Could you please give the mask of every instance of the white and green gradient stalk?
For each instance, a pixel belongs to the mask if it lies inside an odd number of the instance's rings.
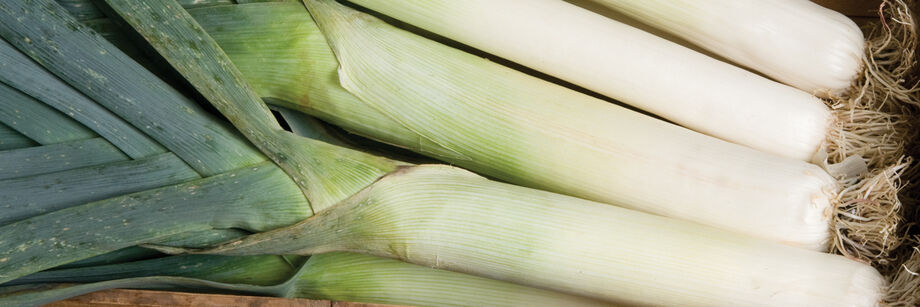
[[[690,129],[729,141],[786,157],[810,161],[821,151],[834,119],[831,112],[821,100],[807,92],[773,81],[651,34],[563,1],[549,0],[522,1],[518,0],[480,0],[462,1],[440,0],[412,0],[406,1],[356,0],[355,3],[421,28],[570,82],[660,116]]]
[[[337,54],[332,51],[302,6],[297,4],[265,3],[191,10],[192,15],[217,42],[261,96],[286,100],[291,108],[303,111],[362,135],[410,149],[509,182],[662,215],[681,218],[817,250],[824,249],[830,235],[830,208],[838,188],[834,179],[817,166],[798,160],[780,157],[696,133],[553,84],[395,28],[369,16],[343,8],[328,12],[324,30]]]
[[[338,251],[357,252],[399,259],[406,262],[620,303],[665,306],[872,306],[881,299],[885,282],[881,275],[869,265],[839,256],[787,246],[689,222],[671,219],[542,191],[492,181],[461,169],[442,165],[421,165],[406,168],[388,175],[352,197],[298,224],[228,242],[216,248],[198,252],[234,255],[269,254],[311,254]]]

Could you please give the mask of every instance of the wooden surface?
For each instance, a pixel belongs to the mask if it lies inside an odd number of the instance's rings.
[[[289,299],[279,298],[207,294],[195,294],[175,292],[140,290],[130,290],[116,289],[96,292],[76,297],[47,305],[45,307],[102,307],[135,306],[157,307],[174,306],[178,307],[193,306],[197,307],[226,306],[275,307],[382,307],[394,305],[369,304],[348,302],[338,302],[323,300]]]
[[[392,305],[371,304],[348,302],[336,302],[324,300],[289,299],[279,298],[244,296],[205,294],[196,294],[160,291],[115,289],[96,292],[76,297],[47,305],[47,307],[97,307],[142,306],[154,307],[169,306],[236,306],[269,307],[381,307]],[[843,13],[858,21],[870,21],[877,18],[877,13],[881,0],[812,0],[823,6]]]

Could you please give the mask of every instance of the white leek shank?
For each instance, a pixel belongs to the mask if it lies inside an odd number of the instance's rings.
[[[706,136],[542,80],[393,27],[376,18],[339,5],[330,5],[311,11],[333,50],[328,47],[299,48],[317,52],[308,54],[311,73],[326,72],[308,77],[316,92],[331,100],[288,98],[303,103],[299,106],[322,118],[330,118],[353,131],[428,154],[475,171],[518,184],[667,216],[680,218],[817,250],[824,250],[830,238],[830,223],[840,186],[829,174],[814,164],[774,155]],[[374,120],[361,120],[350,114],[357,111]],[[325,93],[342,91],[337,82],[348,92],[333,96]],[[392,132],[401,132],[404,137],[394,138]],[[324,43],[312,38],[308,43]]]
[[[732,61],[760,72],[777,80],[822,97],[833,97],[845,94],[862,70],[865,41],[859,27],[848,17],[807,0],[588,0],[618,11],[656,28],[684,39]]]
[[[412,0],[406,1],[356,0],[355,3],[427,30],[581,86],[655,114],[694,130],[764,151],[792,158],[811,161],[820,150],[835,119],[821,100],[808,93],[768,79],[645,32],[563,1],[553,0],[518,1],[514,0]]]

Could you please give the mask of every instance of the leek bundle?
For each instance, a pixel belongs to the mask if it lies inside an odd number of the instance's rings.
[[[339,250],[355,251],[398,258],[410,262],[619,302],[655,304],[725,305],[739,302],[753,304],[842,304],[865,305],[878,303],[883,292],[878,273],[865,265],[845,258],[772,243],[691,223],[671,220],[570,197],[494,182],[457,168],[433,165],[406,166],[388,174],[359,192],[297,225],[254,235],[201,252],[237,254],[294,252],[308,254]],[[182,11],[171,7],[111,0],[110,4],[174,66],[181,66],[183,58],[200,53],[210,54],[219,65],[226,61],[225,56],[207,36],[201,35],[197,25]],[[362,15],[342,14],[351,11],[330,1],[313,1],[306,3],[312,13],[332,19],[347,15],[351,21],[359,20]],[[215,81],[224,79],[190,78],[197,87],[251,89],[239,78],[233,78],[237,85]],[[215,72],[213,65],[175,67],[187,77]],[[730,267],[710,270],[733,273],[711,280],[694,269],[701,268],[705,271],[716,263]],[[811,287],[842,281],[848,285],[844,294],[828,289],[817,290]],[[677,251],[690,248],[699,257],[672,262]],[[152,27],[159,15],[174,16],[167,27]],[[631,232],[645,233],[659,232],[658,240],[647,240]],[[171,42],[196,41],[194,51]],[[724,289],[754,280],[755,286],[734,288],[726,293]],[[765,281],[759,274],[773,274],[787,277]],[[247,95],[225,97],[245,104]],[[233,76],[239,74],[230,66],[217,65]],[[677,278],[667,278],[655,272],[677,274]],[[778,288],[792,285],[794,289]]]
[[[627,304],[702,306],[728,305],[827,306],[849,305],[870,307],[883,297],[884,281],[872,267],[846,258],[764,241],[691,223],[636,212],[611,206],[491,181],[460,169],[445,166],[423,165],[392,173],[350,198],[296,225],[235,240],[216,248],[197,252],[233,255],[272,254],[311,254],[335,251],[350,251],[394,258],[412,263]]]
[[[4,2],[0,20],[0,56],[5,68],[0,70],[1,122],[38,145],[0,151],[0,193],[5,196],[0,202],[0,257],[0,282],[80,260],[91,260],[96,263],[147,257],[130,247],[140,244],[175,244],[179,247],[203,246],[232,238],[240,231],[261,231],[291,224],[313,214],[311,205],[295,181],[267,159],[243,137],[86,28],[50,0],[33,10],[34,3]],[[393,170],[400,163],[290,135],[289,141],[273,139],[277,144],[315,144],[327,150],[313,154],[306,150],[292,151],[290,160],[297,161],[296,156],[309,154],[315,170],[330,180],[340,180],[335,188],[310,190],[310,195],[317,205],[335,193],[347,193],[350,185],[356,190],[377,178],[370,168]],[[322,165],[341,165],[330,170]]]
[[[848,178],[839,183],[817,166],[752,150],[692,132],[522,74],[490,62],[397,29],[367,16],[341,12],[356,19],[346,24],[334,18],[321,33],[301,5],[287,3],[264,3],[188,10],[218,43],[259,96],[276,98],[269,101],[310,114],[361,135],[416,151],[505,181],[668,216],[692,220],[821,251],[831,245],[849,255],[867,260],[890,249],[896,241],[890,231],[898,216],[885,213],[899,205],[896,193],[901,164],[866,177]],[[845,221],[854,211],[861,216]]]
[[[426,1],[402,1],[395,5],[389,1],[371,0],[356,0],[355,3],[413,25],[573,83],[657,115],[691,129],[766,152],[817,163],[837,163],[854,154],[865,158],[870,166],[887,167],[898,162],[903,153],[903,118],[870,108],[829,107],[820,99],[807,92],[781,84],[563,1]],[[719,24],[697,32],[690,26],[681,29],[702,35],[725,32],[731,39],[757,30],[746,31],[736,29],[750,24],[757,25],[757,19],[712,8],[716,6],[745,6],[762,19],[779,24],[802,13],[774,12],[764,13],[759,7],[780,6],[773,1],[753,6],[751,1],[711,4],[717,1],[606,1],[627,3],[631,6],[644,8],[641,17],[645,20],[672,20],[681,27],[684,20],[697,20],[701,23],[719,23],[724,17],[742,21]],[[837,13],[832,21],[843,24],[841,29],[826,30],[834,34],[812,44],[789,44],[783,34],[773,39],[773,27],[765,26],[763,36],[752,36],[744,41],[757,42],[749,48],[770,56],[758,60],[769,63],[777,56],[772,50],[790,45],[815,57],[833,57],[847,77],[843,81],[847,87],[861,67],[862,35],[852,22]],[[827,47],[843,49],[832,55],[822,53],[809,46],[836,39],[849,44],[838,43]],[[784,26],[798,32],[818,31],[800,23]],[[707,13],[693,14],[672,7],[698,7]],[[807,3],[800,7],[814,11],[815,4]],[[811,57],[801,55],[794,60],[811,61]],[[796,62],[789,64],[799,71],[804,70]],[[790,35],[788,42],[798,38]],[[821,19],[813,23],[828,23]]]
[[[227,243],[209,251],[233,253],[275,253],[282,249],[305,253],[352,250],[398,258],[410,262],[618,302],[709,304],[755,303],[760,304],[875,304],[883,293],[884,279],[870,266],[841,257],[773,243],[692,223],[660,217],[571,197],[495,182],[451,166],[403,166],[344,198],[297,225]],[[220,49],[179,6],[153,2],[109,1],[110,5],[146,38],[180,73],[237,126],[260,128],[245,122],[258,114],[231,111],[257,107],[261,104]],[[7,235],[17,228],[10,225],[0,228],[0,240],[44,240],[43,233]],[[275,146],[258,139],[270,132],[240,129],[264,148]],[[37,216],[33,220],[73,210],[91,210],[100,203],[91,203]],[[110,219],[118,220],[132,212],[106,210]],[[272,152],[281,163],[295,152]],[[188,58],[197,58],[200,65],[187,65]],[[725,273],[718,276],[700,274],[707,271]],[[303,143],[302,150],[309,150],[314,143]],[[647,233],[656,233],[657,240],[648,240]],[[692,250],[696,257],[687,257],[685,253]],[[326,7],[333,12],[344,8]]]
[[[349,79],[352,63],[363,64],[360,57],[336,57],[357,40],[343,35],[341,17],[377,31],[355,36],[391,39],[411,51],[403,61],[426,51],[442,51],[448,67],[464,54],[411,36],[329,1],[309,1],[310,13],[300,4],[278,3],[215,6],[196,10],[228,14],[196,15],[247,20],[244,7],[274,14],[272,21],[294,38],[262,46],[271,51],[295,48],[293,69],[250,87],[253,72],[237,71],[237,58],[228,57],[209,34],[220,29],[201,26],[177,2],[108,0],[107,4],[241,133],[236,133],[81,24],[51,0],[17,0],[0,4],[0,33],[5,66],[0,81],[23,94],[0,121],[39,145],[0,152],[0,156],[23,157],[19,150],[39,150],[49,158],[5,180],[64,178],[59,184],[73,191],[106,182],[91,169],[142,171],[121,164],[161,161],[181,174],[152,183],[61,202],[64,197],[48,197],[41,210],[17,210],[0,228],[0,281],[20,284],[0,289],[0,302],[34,304],[109,287],[175,288],[415,304],[440,304],[450,299],[461,306],[495,300],[500,304],[526,303],[595,304],[594,298],[616,303],[703,305],[874,305],[901,288],[887,290],[884,278],[869,265],[839,256],[812,251],[689,222],[652,215],[582,199],[493,181],[461,169],[442,165],[412,165],[293,135],[281,128],[260,97],[303,110],[313,103],[333,122],[434,156],[488,169],[504,159],[515,163],[501,170],[521,178],[541,162],[513,156],[534,148],[546,136],[590,153],[588,163],[601,160],[605,144],[623,141],[665,150],[683,149],[691,153],[672,160],[686,173],[705,169],[689,160],[699,151],[737,150],[735,161],[751,157],[762,166],[740,166],[731,176],[810,173],[793,179],[819,188],[801,193],[831,203],[874,189],[875,185],[848,185],[850,192],[833,190],[840,184],[818,167],[801,161],[780,158],[712,139],[549,86],[534,92],[573,101],[584,110],[600,112],[583,126],[568,124],[565,107],[548,108],[563,118],[470,117],[486,127],[510,118],[503,140],[524,148],[498,147],[483,132],[458,141],[419,128],[414,117],[390,117],[397,104],[380,93],[360,86],[363,78]],[[111,255],[138,245],[170,253],[189,251],[249,256],[237,259],[194,255],[163,258],[101,267],[79,267],[28,275],[75,261]],[[570,138],[610,113],[657,136],[690,138],[669,147],[632,138]],[[519,86],[543,83],[475,61],[472,71],[505,88],[511,98],[526,98]],[[33,114],[45,112],[66,114],[48,126],[59,131],[80,132],[78,137],[40,141],[42,123]],[[298,261],[258,254],[314,254],[289,281],[277,284]],[[71,167],[69,154],[83,150],[112,154],[105,159]],[[407,84],[399,89],[441,98],[446,85],[424,93],[425,82]],[[433,132],[467,128],[445,116]],[[29,284],[52,279],[95,283],[72,286]],[[532,121],[565,129],[527,134]],[[574,178],[585,175],[586,168],[551,172],[544,173]],[[646,165],[665,154],[643,159],[634,146],[626,154]],[[516,103],[495,104],[498,114],[523,108]],[[709,184],[713,204],[717,202],[723,181]],[[187,270],[180,263],[197,263],[204,259],[223,259]],[[237,266],[249,262],[257,270],[264,263],[269,276]],[[356,252],[404,260],[397,261],[335,251]],[[819,218],[815,229],[827,227],[826,213]],[[74,142],[98,142],[97,147],[74,146]],[[456,66],[459,77],[471,76],[462,65]],[[278,93],[308,93],[292,100]],[[751,183],[764,184],[789,178],[768,178]],[[776,193],[796,192],[786,186],[775,186]],[[513,100],[548,106],[546,100]],[[276,84],[272,93],[267,80],[285,80]],[[21,182],[9,190],[16,191],[30,185]],[[223,266],[239,269],[239,274],[219,269]],[[438,109],[419,108],[412,116]],[[309,18],[315,13],[323,32]],[[553,181],[537,177],[536,186]],[[471,86],[472,98],[484,95]],[[693,187],[676,185],[679,194]],[[215,247],[214,241],[238,238]],[[611,178],[599,173],[586,179]],[[568,292],[560,294],[525,286]],[[288,87],[306,79],[306,86]],[[404,75],[418,82],[418,74]],[[500,297],[509,292],[521,297]]]
[[[161,152],[149,158],[139,155],[137,160],[129,160],[116,146],[105,145],[119,161],[86,167],[70,164],[70,169],[12,178],[1,184],[5,197],[0,223],[8,221],[0,236],[3,254],[0,270],[3,280],[141,242],[156,248],[202,247],[202,243],[223,241],[238,236],[237,228],[257,231],[300,220],[312,213],[293,181],[272,165],[260,161],[203,178],[178,157],[160,146],[150,146]],[[97,267],[79,267],[34,274],[10,281],[10,285],[47,281],[100,283],[61,288],[13,286],[0,301],[12,305],[36,305],[108,287],[144,287],[174,289],[224,289],[238,293],[347,299],[408,304],[448,302],[448,298],[461,305],[475,305],[490,301],[511,304],[526,301],[565,304],[598,305],[591,300],[448,272],[431,270],[383,259],[358,261],[348,267],[341,256],[317,265],[322,255],[310,260],[310,270],[303,270],[291,282],[280,284],[290,265],[276,257],[247,257],[181,256]],[[28,92],[30,83],[23,76],[48,78],[31,86],[55,87],[57,91],[44,91],[43,102],[10,89],[0,109],[0,117],[34,139],[49,144],[87,138],[108,145],[93,131],[126,143],[150,140],[142,131],[136,139],[126,137],[136,130],[115,116],[102,106],[55,78],[7,44],[4,54],[14,68],[3,78]],[[78,43],[71,51],[106,50],[90,57],[85,72],[96,79],[138,81],[134,73],[106,70],[103,59],[127,61],[117,51],[73,25],[74,34],[52,24],[60,41]],[[245,144],[237,134],[219,134],[222,125],[174,93],[151,105],[181,111],[162,118],[186,117],[212,126],[203,139],[211,142],[222,137]],[[367,169],[355,167],[348,160],[354,153],[316,144],[336,162],[324,161],[323,151],[310,156],[319,163],[339,167],[352,178],[362,178]],[[379,285],[357,283],[360,279],[324,275],[335,270],[346,271],[350,266],[356,273],[376,269]],[[109,105],[123,116],[136,116],[149,112],[140,105]],[[164,274],[198,278],[202,281],[156,277],[111,281],[107,279]],[[116,84],[105,87],[123,96],[149,94],[150,90],[125,91]],[[51,44],[36,47],[46,63],[67,55],[41,52]],[[70,116],[95,124],[85,127],[49,106],[72,112]],[[164,125],[142,127],[149,130],[182,129],[183,124]],[[185,134],[200,132],[192,126],[185,131],[167,131],[180,141]],[[328,187],[336,177],[332,169],[323,174]],[[233,153],[238,151],[222,149],[217,142],[207,149]],[[309,195],[331,194],[336,190],[328,188]],[[458,293],[466,294],[467,300],[456,300]],[[367,161],[378,163],[387,161],[376,157]],[[38,166],[55,164],[44,159]],[[323,169],[318,166],[304,166],[314,171]],[[158,85],[157,80],[148,79],[146,84]],[[322,204],[322,197],[314,197],[316,205]],[[187,152],[205,149],[188,146]],[[98,101],[117,101],[97,96]],[[51,66],[57,72],[64,72],[61,67]],[[261,158],[257,153],[246,147],[252,155]],[[197,164],[207,164],[203,159],[196,159]],[[218,283],[246,283],[222,286]],[[13,74],[28,69],[28,74]],[[19,175],[5,170],[4,175]],[[338,288],[340,293],[325,293]],[[509,292],[519,295],[501,297]],[[88,217],[91,223],[80,222]],[[56,182],[50,186],[39,183]],[[192,143],[193,137],[182,143]]]

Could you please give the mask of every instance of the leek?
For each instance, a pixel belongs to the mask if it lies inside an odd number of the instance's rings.
[[[896,114],[903,114],[902,104],[920,105],[920,98],[915,95],[920,85],[910,73],[916,68],[917,26],[913,14],[916,2],[911,0],[889,0],[877,1],[879,22],[868,24],[862,32],[853,21],[839,13],[804,0],[740,1],[663,1],[573,0],[614,10],[666,33],[688,41],[693,44],[778,80],[824,98],[830,98],[833,107],[860,110],[883,110]]]
[[[0,288],[0,304],[33,306],[90,292],[118,287],[157,289],[171,289],[244,293],[274,296],[353,301],[358,302],[423,306],[519,306],[524,304],[564,306],[603,306],[604,302],[457,273],[418,266],[389,259],[349,253],[329,253],[311,256],[294,274],[283,274],[284,267],[269,256],[237,257],[203,256],[174,256],[156,260],[64,272],[41,273],[26,281],[39,281],[64,275],[72,281],[105,280],[83,285],[65,285],[55,288],[51,285],[31,285]],[[293,275],[285,281],[269,285],[259,285],[285,275]],[[153,272],[162,276],[143,277]],[[71,276],[76,274],[91,275],[86,277]],[[168,269],[178,265],[180,269]],[[122,279],[103,280],[115,277]]]
[[[25,107],[39,101],[74,119],[100,137],[8,151],[1,153],[17,159],[0,159],[4,178],[12,180],[40,180],[36,175],[55,173],[57,188],[68,187],[92,188],[109,180],[105,175],[86,168],[111,169],[130,159],[136,163],[165,154],[179,158],[184,163],[166,163],[175,168],[164,171],[180,174],[158,182],[153,173],[122,179],[137,180],[136,185],[126,184],[121,191],[108,191],[64,204],[52,195],[47,198],[49,207],[31,211],[16,204],[15,209],[0,211],[6,225],[0,227],[0,283],[39,271],[82,260],[107,262],[149,256],[131,247],[146,244],[158,248],[202,247],[215,237],[207,234],[230,229],[261,231],[294,223],[312,214],[313,210],[348,196],[402,163],[271,130],[278,125],[258,112],[243,112],[231,117],[259,123],[243,134],[252,137],[255,132],[266,133],[253,139],[258,145],[295,146],[281,152],[264,147],[279,163],[296,162],[303,167],[290,176],[271,163],[246,140],[81,24],[50,0],[36,2],[12,1],[0,6],[0,32],[4,39],[0,47],[5,66],[0,72],[0,80],[34,99],[20,99],[13,107]],[[61,162],[27,166],[17,162],[29,158],[18,150],[49,152],[48,156]],[[24,193],[22,184],[3,186],[16,195]],[[180,235],[196,233],[188,242],[174,242]],[[95,176],[84,179],[64,171],[90,173]],[[91,159],[72,159],[82,149]],[[74,141],[95,145],[91,147],[73,146]],[[121,167],[127,174],[143,168]],[[144,186],[144,180],[157,182]],[[297,187],[311,187],[305,192]]]
[[[201,33],[180,32],[180,36],[167,38],[156,43],[170,45],[176,42],[189,45],[194,52],[182,52],[154,44],[159,52],[170,52],[165,58],[204,96],[227,117],[230,121],[249,140],[290,176],[303,191],[313,210],[321,210],[372,182],[381,175],[400,164],[393,161],[357,152],[328,148],[328,144],[296,136],[282,129],[261,99],[245,85],[241,83],[242,77],[229,61],[200,61],[204,57],[209,57],[222,52],[218,47],[202,44]],[[181,24],[162,24],[158,27],[153,27],[158,23],[138,24],[138,16],[122,16],[147,38],[151,35],[166,35],[161,33],[172,28],[185,26],[186,21]],[[214,81],[218,84],[241,84],[234,87],[213,85]],[[160,16],[149,16],[154,22]],[[341,172],[340,168],[351,168]],[[114,7],[117,3],[108,3]]]
[[[32,255],[24,269],[15,268],[29,253],[8,255],[3,262],[15,264],[3,270],[4,274],[17,275],[63,262],[54,258],[75,259],[122,246],[159,240],[174,237],[170,232],[181,234],[197,229],[207,229],[207,225],[197,225],[189,221],[200,220],[211,221],[211,227],[242,227],[258,230],[265,227],[255,225],[225,224],[235,221],[284,223],[291,218],[303,217],[303,212],[285,211],[284,199],[291,199],[293,192],[280,176],[251,180],[248,167],[242,173],[230,172],[178,185],[146,191],[55,211],[13,224],[3,228],[4,238],[21,238],[32,232],[30,241],[79,242],[84,246],[92,246],[93,250],[75,250],[66,244],[62,245],[26,244],[28,250],[52,251],[52,255]],[[389,300],[393,302],[418,303],[437,301],[457,300],[458,293],[464,293],[468,299],[480,304],[499,297],[510,304],[526,301],[540,302],[597,303],[590,300],[447,272],[431,270],[382,259],[390,267],[398,268],[408,266],[410,269],[395,269],[396,273],[406,271],[403,275],[391,273],[374,275],[382,278],[378,285],[368,285],[354,278],[349,281],[332,278],[332,286],[301,289],[291,293],[317,293],[313,296],[334,296],[353,298],[367,297],[370,301]],[[58,221],[65,219],[61,224],[78,224],[67,220],[71,216],[87,215],[91,212],[104,213],[107,219],[124,222],[130,218],[130,230],[104,222],[106,231],[121,233],[118,237],[85,241],[75,237],[98,231],[101,225],[83,224],[62,232],[60,228],[52,228],[48,234],[34,231],[35,227],[24,226],[33,224],[46,225],[45,221]],[[120,281],[55,290],[66,291],[68,296],[78,294],[72,290],[87,291],[114,286],[131,286],[133,281]],[[156,286],[170,283],[158,278],[136,280],[139,286]],[[315,285],[314,279],[331,278],[316,271],[303,283],[307,286]],[[323,293],[337,287],[347,287],[353,291],[347,296],[337,293]],[[251,171],[277,173],[277,169],[262,165]],[[172,199],[190,203],[179,210],[173,210]],[[339,165],[349,165],[341,160],[343,156],[340,151],[328,153],[336,156]],[[250,191],[259,191],[260,196],[240,197]],[[38,303],[32,300],[14,300],[7,303]],[[244,209],[247,203],[264,205],[258,208]],[[43,292],[40,303],[49,300],[48,292]],[[434,290],[420,287],[444,284]],[[324,266],[336,266],[339,261],[329,261]],[[55,276],[61,272],[48,272],[44,276]],[[144,233],[163,226],[150,235]],[[261,219],[258,215],[277,214]],[[223,206],[222,210],[214,210],[218,204]],[[84,274],[94,269],[80,269]],[[367,270],[366,264],[356,268]],[[185,287],[193,287],[188,283],[180,283]],[[240,287],[233,287],[237,291],[246,291]],[[246,189],[234,190],[244,184]],[[172,225],[164,225],[164,221],[169,221]],[[405,275],[403,281],[395,279]]]
[[[3,121],[15,123],[17,130],[49,144],[0,152],[4,199],[0,200],[0,216],[5,224],[0,232],[0,283],[38,271],[120,250],[129,252],[131,246],[148,243],[167,244],[179,234],[191,231],[199,232],[197,241],[214,239],[200,232],[236,228],[258,231],[290,224],[312,214],[312,210],[291,178],[271,164],[243,138],[138,65],[76,21],[51,0],[35,8],[21,1],[5,2],[0,8],[0,33],[4,38],[0,46],[4,67],[0,72],[0,80],[12,89],[4,92],[10,99],[2,103]],[[132,174],[122,178],[123,186],[96,190],[99,184],[112,184],[112,173]],[[43,188],[64,190],[31,199],[23,195],[29,191]],[[32,187],[22,184],[54,177],[55,181]],[[76,194],[76,199],[66,199],[68,189],[89,189]],[[105,260],[139,256],[134,250],[132,255],[114,255]],[[149,166],[169,168],[156,171]],[[264,193],[246,193],[253,189]]]
[[[781,156],[821,163],[830,156],[832,163],[840,162],[849,155],[859,155],[867,159],[870,165],[879,164],[886,166],[903,155],[902,141],[890,123],[900,120],[886,113],[868,109],[828,108],[823,101],[809,93],[768,79],[563,1],[453,1],[447,0],[401,1],[397,4],[378,0],[356,0],[355,3],[435,33],[573,83],[644,110],[696,131]],[[846,42],[855,42],[855,55],[841,56],[853,64],[842,69],[851,74],[858,72],[861,56],[862,36],[855,27],[844,27]],[[660,1],[622,1],[652,8],[666,7],[655,11],[679,22],[687,19],[668,6],[706,6],[693,2],[662,5]],[[798,46],[816,56],[824,56],[804,44],[789,44],[793,39],[779,41],[750,37],[757,45]],[[745,32],[736,28],[756,22],[738,22],[717,26],[721,32],[743,37]],[[697,14],[700,20],[716,23],[711,16],[725,14],[707,6],[707,14]],[[763,19],[780,18],[801,14],[769,14],[752,9]],[[750,47],[771,55],[774,49]],[[732,2],[732,6],[742,6],[756,1]],[[786,28],[806,27],[797,23]],[[815,4],[801,5],[808,10]],[[771,3],[758,6],[779,6]],[[793,69],[804,70],[795,64]],[[739,19],[744,16],[728,16]],[[826,39],[833,41],[836,35]]]
[[[755,70],[777,80],[822,97],[840,96],[846,93],[862,69],[865,44],[863,34],[852,20],[837,12],[805,0],[746,1],[723,1],[715,0],[693,1],[645,1],[589,0],[639,20],[656,28],[686,40],[739,64]]]
[[[812,164],[762,153],[692,132],[522,74],[484,60],[407,33],[366,16],[345,12],[356,19],[344,24],[333,18],[324,30],[331,43],[327,43],[300,5],[281,3],[266,3],[197,9],[189,11],[226,52],[260,96],[276,98],[269,102],[300,110],[364,136],[416,151],[505,181],[673,217],[679,217],[813,249],[823,249],[832,241],[830,227],[836,206],[858,197],[883,197],[887,202],[896,186],[869,187],[872,195],[840,192],[854,181],[839,186],[827,173]],[[897,171],[883,174],[882,179],[900,175]],[[341,51],[333,54],[329,44]],[[858,246],[864,242],[844,241]],[[849,228],[866,227],[853,224]]]
[[[311,254],[332,251],[359,251],[431,266],[612,301],[663,304],[727,304],[731,302],[762,304],[874,304],[880,297],[885,280],[870,266],[837,256],[771,243],[689,222],[673,220],[570,197],[495,182],[447,165],[404,166],[371,183],[368,187],[296,225],[235,240],[205,252],[239,254],[292,253]],[[165,4],[110,0],[109,4],[219,109],[229,114],[233,104],[258,106],[261,102],[239,75],[215,42],[201,31],[199,25],[178,7]],[[345,15],[358,22],[367,20],[331,2],[308,2],[311,11],[331,19]],[[731,273],[709,279],[699,272],[710,271]],[[203,65],[186,65],[186,59],[194,57],[205,59]],[[694,257],[679,257],[677,251],[694,250]],[[640,234],[658,232],[657,240],[648,240]],[[753,282],[758,285],[739,288],[735,285]],[[241,91],[236,97],[224,94],[230,91]],[[247,125],[231,117],[237,127]],[[200,78],[211,73],[216,78]],[[156,16],[169,16],[158,21]]]
[[[304,286],[317,279],[339,288],[352,288],[351,297],[330,288],[255,287],[240,284],[220,285],[212,281],[177,278],[147,277],[64,288],[39,288],[50,292],[26,293],[23,302],[46,299],[51,292],[66,296],[113,286],[213,288],[251,293],[266,290],[275,295],[307,295],[415,302],[422,305],[461,292],[476,300],[519,290],[546,303],[552,295],[567,301],[572,297],[538,291],[480,278],[487,277],[618,302],[695,305],[762,304],[825,304],[870,305],[879,302],[885,282],[871,266],[842,257],[800,249],[688,222],[650,215],[581,199],[495,182],[453,167],[432,165],[413,166],[356,152],[282,132],[264,105],[216,43],[176,3],[120,1],[107,2],[242,133],[242,137],[79,24],[50,0],[33,0],[37,8],[15,0],[0,5],[0,36],[35,61],[29,63],[88,97],[82,101],[108,112],[186,163],[198,175],[178,183],[74,205],[0,226],[0,282],[10,281],[46,269],[140,244],[161,250],[178,251],[188,248],[227,253],[277,253],[283,250],[307,254],[328,251],[358,251],[481,276],[449,278],[438,270],[436,281],[457,282],[458,287],[422,288],[433,283],[431,277],[377,274],[382,283],[356,284],[348,275],[370,269],[357,265],[351,270],[321,269]],[[209,249],[203,233],[228,229],[264,232]],[[437,137],[419,143],[459,159],[470,157],[464,149]],[[310,2],[313,14],[328,14],[321,24],[347,10],[329,3]],[[125,137],[80,121],[117,151],[130,146],[110,140]],[[27,91],[28,85],[6,83],[50,106],[67,102]],[[337,64],[317,31],[313,31],[330,61],[318,61],[318,73]],[[357,105],[364,102],[338,86],[324,89]],[[836,183],[815,166],[796,160],[795,164],[816,170],[820,185]],[[737,148],[758,158],[759,152],[712,140],[718,148]],[[394,121],[378,110],[367,116],[385,124]],[[420,135],[398,134],[411,129],[404,127],[389,132],[409,139]],[[624,119],[642,123],[645,118],[625,112]],[[664,124],[654,131],[685,131]],[[125,155],[124,159],[143,160],[147,155]],[[768,165],[784,166],[786,160],[777,158]],[[473,279],[484,282],[491,292],[483,291]],[[682,134],[701,140],[711,140],[686,131]],[[414,267],[408,271],[429,274],[430,270]],[[299,18],[309,20],[305,10],[299,6]],[[391,260],[384,267],[408,266]],[[14,286],[13,290],[37,290],[29,286]],[[377,263],[358,259],[350,264]],[[305,219],[291,228],[277,228]],[[324,264],[350,263],[333,259]],[[566,92],[559,96],[582,97]]]
[[[785,306],[872,306],[881,299],[885,283],[880,274],[868,265],[838,256],[773,243],[692,223],[655,216],[579,199],[491,181],[458,168],[434,165],[423,165],[403,169],[388,175],[352,197],[296,225],[257,234],[198,252],[232,255],[276,254],[311,254],[338,251],[358,252],[393,258],[412,263],[626,304],[698,306],[762,305]]]

